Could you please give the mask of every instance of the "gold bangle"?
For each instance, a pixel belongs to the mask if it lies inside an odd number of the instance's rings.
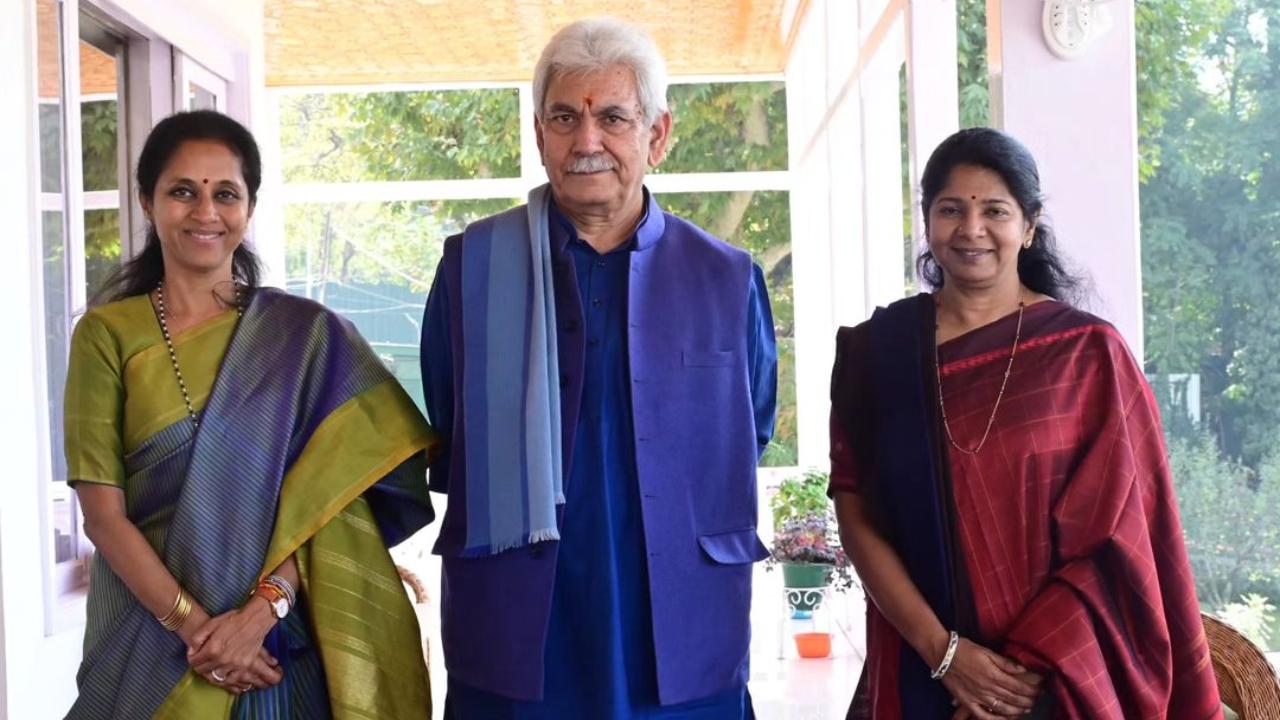
[[[174,631],[180,628],[192,611],[192,603],[185,590],[180,587],[178,594],[173,607],[165,616],[157,618],[162,626],[169,631]]]
[[[179,630],[183,626],[193,610],[193,602],[189,594],[184,591],[182,593],[182,602],[178,612],[178,616],[173,623],[173,631]]]
[[[184,592],[181,586],[170,610],[165,615],[161,616],[157,615],[156,618],[162,626],[168,629],[180,607]]]

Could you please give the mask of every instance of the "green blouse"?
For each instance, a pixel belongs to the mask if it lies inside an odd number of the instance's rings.
[[[90,309],[77,325],[71,343],[64,408],[65,446],[69,483],[84,481],[123,487],[125,483],[125,457],[150,436],[188,414],[160,327],[148,296],[140,295]],[[172,338],[176,355],[195,411],[206,404],[236,325],[237,314],[231,309],[184,330]]]

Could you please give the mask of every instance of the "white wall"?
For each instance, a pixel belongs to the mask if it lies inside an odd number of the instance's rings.
[[[35,381],[43,364],[43,321],[38,305],[41,263],[38,230],[38,139],[35,106],[35,34],[34,3],[29,0],[9,0],[0,31],[0,89],[0,151],[0,165],[6,168],[5,192],[0,194],[0,209],[9,237],[26,239],[8,244],[5,259],[12,270],[0,286],[0,336],[5,337],[5,351],[0,357],[0,376],[5,384],[0,405],[0,457],[4,458],[6,483],[0,511],[0,719],[29,720],[62,717],[74,698],[74,675],[79,662],[83,625],[72,623],[70,628],[46,634],[44,561],[51,538],[43,520],[49,513],[40,489],[48,480],[37,431],[47,422],[42,411],[44,393]],[[262,0],[91,0],[92,4],[144,34],[173,44],[230,81],[230,112],[255,129],[262,121],[263,35]],[[160,87],[152,97],[163,99],[169,92]]]
[[[39,413],[33,384],[38,336],[34,334],[33,277],[38,277],[38,257],[33,242],[10,242],[4,259],[13,270],[0,286],[0,333],[5,339],[5,352],[0,358],[4,402],[0,406],[0,457],[5,457],[6,482],[0,518],[0,718],[36,717],[30,692],[41,687],[39,654],[43,646],[43,582],[39,549],[38,453],[34,419]],[[9,70],[0,74],[0,96],[8,100],[0,105],[0,162],[6,169],[5,192],[0,193],[0,216],[4,216],[10,237],[34,239],[37,193],[34,148],[36,140],[35,116],[34,5],[23,1],[18,8],[5,10],[8,21],[0,23],[0,65]]]
[[[1136,74],[1133,5],[1129,2],[1113,2],[1098,6],[1111,14],[1112,27],[1075,61],[1060,60],[1050,52],[1041,37],[1041,3],[1024,0],[1002,0],[999,13],[1003,76],[999,100],[1003,107],[1003,127],[1026,144],[1038,162],[1049,215],[1067,255],[1090,274],[1099,296],[1090,308],[1116,325],[1138,358],[1142,358],[1142,304],[1137,163]]]
[[[956,0],[909,0],[907,6],[907,88],[909,111],[909,135],[913,236],[919,244],[924,236],[923,219],[919,205],[919,182],[924,166],[933,150],[946,138],[959,129],[959,112],[957,50]]]

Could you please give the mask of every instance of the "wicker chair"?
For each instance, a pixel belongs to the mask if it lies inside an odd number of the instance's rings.
[[[1275,671],[1262,653],[1244,636],[1229,625],[1205,613],[1203,620],[1211,658],[1222,702],[1238,714],[1240,720],[1280,720],[1280,684]]]

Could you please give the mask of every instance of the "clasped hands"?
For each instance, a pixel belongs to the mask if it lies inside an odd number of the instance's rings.
[[[1039,695],[1043,678],[1011,659],[965,639],[961,638],[950,668],[941,681],[952,697],[956,709],[952,720],[989,720],[1023,716],[1031,711]]]
[[[252,689],[261,689],[278,683],[284,678],[278,662],[263,646],[264,638],[277,621],[266,600],[255,595],[243,606],[211,618],[203,609],[197,606],[178,634],[188,647],[187,659],[193,670],[209,682],[237,695]]]

